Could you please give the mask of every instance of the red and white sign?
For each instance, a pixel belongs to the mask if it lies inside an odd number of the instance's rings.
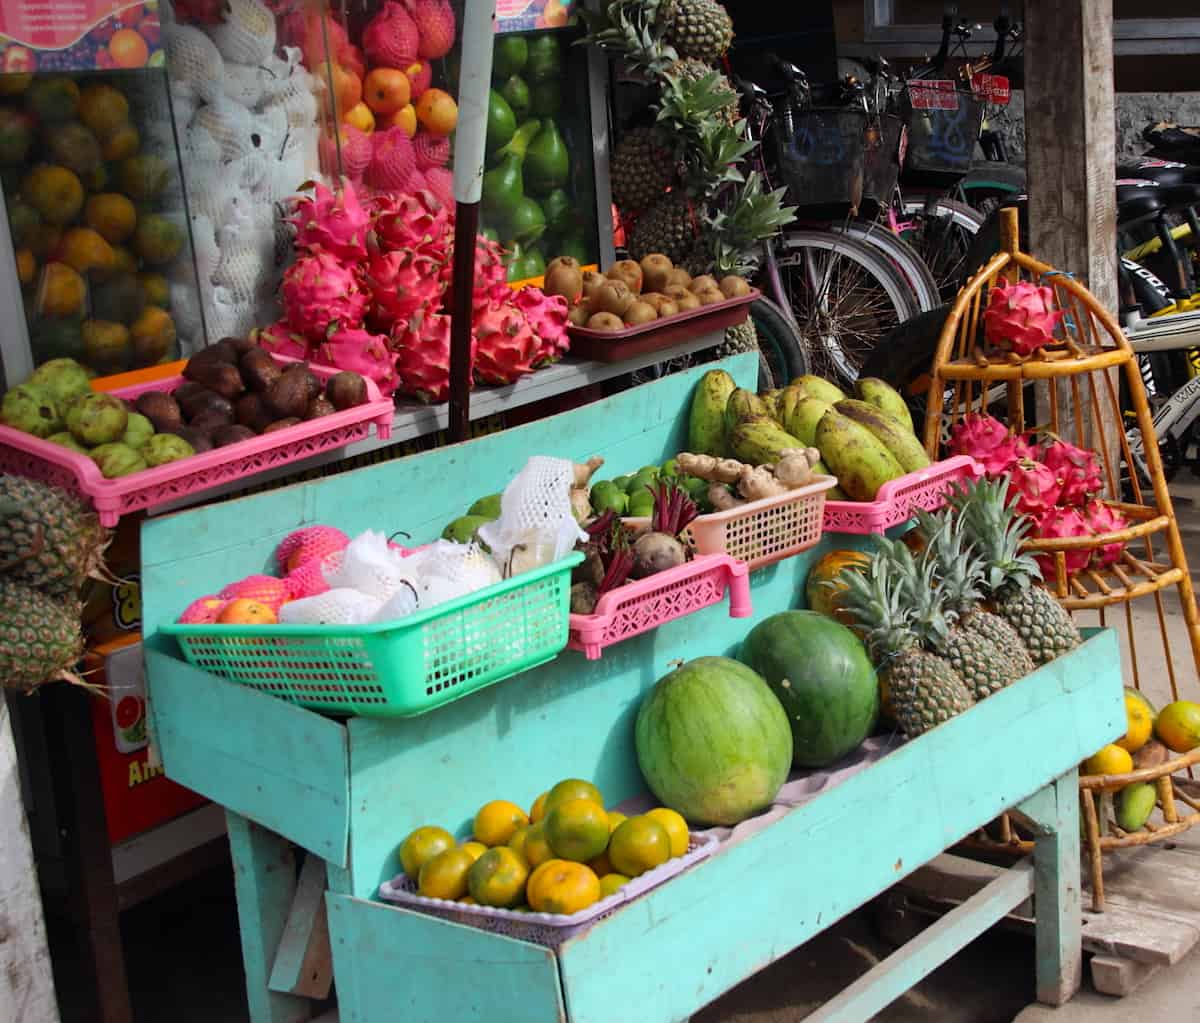
[[[109,17],[129,8],[141,8],[140,0],[41,0],[4,0],[0,5],[0,36],[39,50],[60,49],[75,43],[92,28]]]
[[[971,85],[976,94],[990,104],[998,106],[1008,106],[1011,100],[1011,88],[1009,79],[1005,76],[982,73],[972,76]]]
[[[924,110],[956,110],[959,106],[959,98],[955,81],[949,80],[922,80],[910,82],[908,86],[912,108]]]

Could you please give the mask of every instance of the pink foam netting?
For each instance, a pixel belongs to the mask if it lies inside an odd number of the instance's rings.
[[[213,624],[228,599],[215,595],[209,595],[195,599],[183,612],[178,619],[180,624]]]
[[[321,559],[331,553],[343,550],[349,543],[349,537],[337,527],[323,525],[302,528],[291,533],[282,540],[276,549],[276,559],[281,568],[285,570],[293,556],[298,554],[297,567],[313,559]]]
[[[286,576],[295,600],[316,596],[328,591],[330,587],[324,572],[336,570],[341,561],[342,549],[327,552],[324,556],[309,558]]]
[[[256,601],[270,607],[273,612],[278,613],[280,607],[295,595],[285,579],[259,574],[255,574],[228,585],[221,590],[218,596],[228,599],[244,598]]]

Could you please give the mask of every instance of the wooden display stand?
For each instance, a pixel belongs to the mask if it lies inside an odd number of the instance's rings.
[[[407,719],[329,718],[220,679],[186,663],[157,626],[173,619],[191,599],[267,562],[278,540],[298,526],[329,522],[347,531],[405,528],[417,542],[433,536],[475,496],[500,490],[533,453],[581,459],[599,453],[613,470],[654,462],[682,448],[697,368],[525,427],[319,482],[149,521],[142,532],[147,664],[154,734],[168,775],[227,807],[252,1020],[261,1023],[309,1019],[330,987],[330,954],[341,1023],[379,1023],[394,1019],[529,1023],[685,1020],[705,1004],[864,904],[1007,808],[1021,806],[1037,831],[1034,861],[1016,867],[809,1018],[826,1021],[868,1019],[1032,894],[1038,899],[1038,998],[1057,1005],[1074,994],[1080,974],[1078,760],[1125,729],[1115,639],[1109,630],[948,723],[890,752],[865,769],[638,899],[555,950],[374,901],[379,883],[397,873],[396,846],[411,829],[426,822],[462,829],[484,801],[503,797],[527,806],[552,781],[569,775],[594,779],[611,805],[644,793],[633,742],[633,720],[643,695],[679,660],[709,654],[734,655],[750,626],[716,605],[620,644],[593,662],[574,652],[421,716]],[[811,562],[836,546],[861,545],[866,538],[837,537],[751,576],[755,619],[796,606]],[[757,359],[745,354],[723,362],[742,386],[754,387]],[[296,846],[309,854],[297,879]]]

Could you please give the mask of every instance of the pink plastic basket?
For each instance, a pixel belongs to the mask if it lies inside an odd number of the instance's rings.
[[[380,886],[379,896],[382,900],[463,924],[549,947],[555,948],[587,929],[599,920],[612,914],[626,904],[681,873],[717,850],[719,843],[714,835],[699,835],[692,833],[689,838],[689,851],[632,880],[613,894],[572,915],[517,911],[465,904],[416,895],[416,883],[403,874]]]
[[[678,568],[621,586],[601,596],[594,613],[589,615],[571,614],[568,648],[584,652],[588,660],[599,659],[602,649],[719,602],[728,589],[730,618],[748,617],[752,611],[747,566],[726,554],[699,555]]]
[[[881,533],[912,518],[917,509],[933,511],[945,506],[947,493],[955,482],[969,480],[982,474],[982,468],[970,456],[960,455],[932,464],[928,467],[887,482],[880,488],[874,501],[862,502],[826,500],[824,510],[824,531],[854,534]]]
[[[41,480],[82,494],[91,501],[104,527],[114,527],[122,515],[182,498],[368,438],[373,423],[380,440],[389,438],[396,409],[391,399],[382,397],[373,381],[366,380],[368,399],[365,404],[117,479],[105,479],[90,457],[8,427],[0,426],[0,471]],[[185,381],[179,376],[117,388],[110,393],[130,400],[149,390],[173,391]],[[325,380],[338,372],[335,368],[312,365],[312,373]],[[279,361],[292,361],[275,355]]]

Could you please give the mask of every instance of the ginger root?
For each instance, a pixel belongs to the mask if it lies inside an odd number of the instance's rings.
[[[786,493],[790,488],[779,480],[765,467],[746,467],[739,477],[737,487],[740,494],[748,500],[752,501],[780,495]]]
[[[773,469],[775,479],[787,489],[794,489],[804,485],[813,479],[813,467],[820,458],[820,452],[815,448],[781,450],[781,457]]]
[[[727,511],[745,504],[747,502],[733,495],[723,483],[712,481],[708,489],[707,494],[709,502],[716,511]]]
[[[574,488],[582,488],[586,490],[594,473],[604,464],[604,458],[597,456],[593,456],[584,463],[575,463],[574,468],[574,479],[573,484]]]
[[[676,465],[683,473],[713,482],[726,483],[730,484],[736,482],[744,470],[749,467],[735,459],[719,458],[709,455],[700,455],[684,452],[677,456]]]

